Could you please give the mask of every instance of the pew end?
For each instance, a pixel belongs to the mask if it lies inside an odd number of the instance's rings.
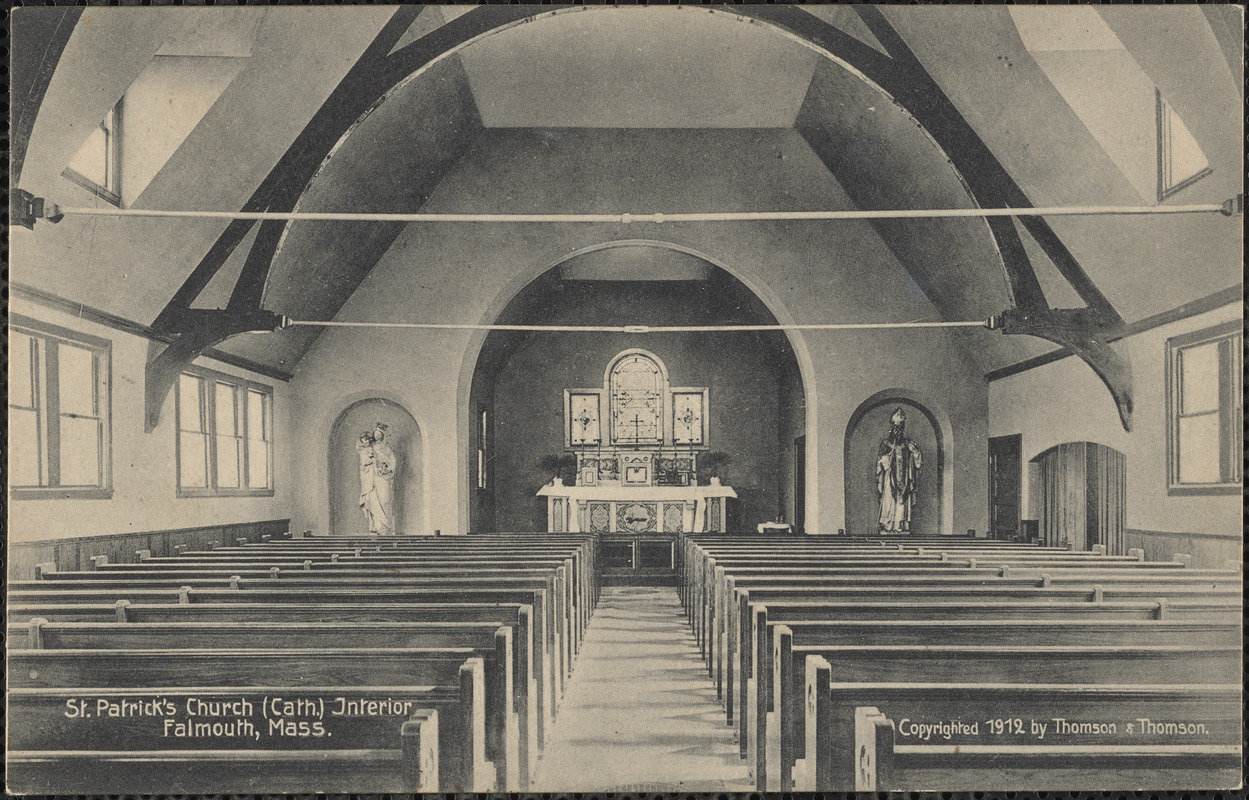
[[[410,791],[418,793],[436,792],[440,789],[438,765],[438,713],[436,709],[423,709],[415,711],[411,718],[402,725],[400,735],[401,742],[403,782],[408,786]]]

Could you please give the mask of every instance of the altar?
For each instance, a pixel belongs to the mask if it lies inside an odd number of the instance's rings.
[[[564,486],[558,479],[541,488],[536,494],[547,498],[548,532],[576,532],[633,534],[693,532],[725,532],[726,501],[737,496],[732,487],[720,485],[696,486]]]
[[[606,367],[602,386],[564,389],[564,455],[548,457],[547,464],[572,461],[536,493],[546,499],[548,532],[593,533],[598,539],[597,569],[603,585],[677,584],[677,533],[724,532],[728,529],[728,501],[738,495],[731,486],[722,485],[722,471],[730,455],[710,450],[709,387],[671,385],[665,364],[653,353],[632,347],[618,354]]]

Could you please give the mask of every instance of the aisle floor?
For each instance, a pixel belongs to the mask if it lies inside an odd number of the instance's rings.
[[[537,770],[534,791],[751,791],[745,760],[740,760],[732,729],[728,725],[673,587],[605,587],[577,661],[545,752]]]

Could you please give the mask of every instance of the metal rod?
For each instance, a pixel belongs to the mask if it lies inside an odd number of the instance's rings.
[[[990,327],[990,321],[912,322],[810,324],[707,325],[695,326],[653,326],[643,325],[621,326],[533,325],[378,322],[289,320],[282,326],[394,328],[433,330],[448,330],[572,332],[651,333],[690,332],[795,331],[876,330],[897,329]]]
[[[482,223],[617,223],[716,222],[806,220],[845,220],[1116,215],[1165,215],[1207,213],[1229,214],[1227,203],[1154,206],[1062,206],[1015,208],[979,208],[795,211],[667,213],[569,214],[407,213],[297,212],[267,212],[123,209],[119,208],[55,207],[56,214],[72,216],[93,216],[278,221],[423,222]]]

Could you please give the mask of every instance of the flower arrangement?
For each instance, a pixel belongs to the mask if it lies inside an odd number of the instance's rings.
[[[541,457],[537,463],[538,469],[554,478],[560,478],[565,485],[574,485],[576,481],[576,472],[578,463],[576,454],[549,454]]]
[[[732,458],[728,453],[721,451],[709,451],[698,456],[697,467],[700,483],[706,483],[712,478],[721,479],[725,478],[725,468],[731,463]]]

